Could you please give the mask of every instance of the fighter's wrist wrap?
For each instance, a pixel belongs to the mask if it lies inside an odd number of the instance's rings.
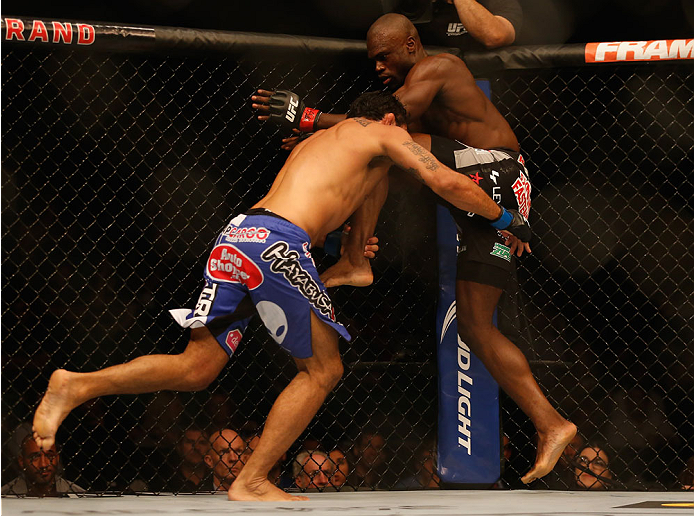
[[[317,109],[306,107],[303,111],[299,124],[299,130],[303,132],[315,132],[317,129],[317,124],[320,117],[321,112]]]
[[[498,230],[506,230],[515,236],[523,242],[529,242],[532,235],[528,220],[516,210],[507,210],[502,207],[502,212],[500,217],[489,223]]]
[[[490,223],[493,227],[499,230],[503,230],[507,228],[511,224],[513,220],[513,215],[507,210],[503,207],[501,207],[502,211],[500,216],[495,220]]]

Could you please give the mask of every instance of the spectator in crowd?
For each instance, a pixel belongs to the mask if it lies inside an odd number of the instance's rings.
[[[680,489],[690,491],[694,491],[694,455],[687,460],[685,467],[682,471],[678,477],[679,487]]]
[[[574,466],[574,477],[575,481],[572,488],[582,490],[606,490],[611,487],[613,478],[612,473],[609,468],[609,458],[606,452],[602,448],[592,444],[587,444],[575,455]]]
[[[194,426],[184,431],[176,447],[176,456],[179,462],[175,472],[167,486],[167,491],[176,492],[195,492],[199,490],[204,490],[205,485],[211,483],[206,479],[210,474],[205,462],[205,456],[209,454],[210,444],[206,431]]]
[[[207,486],[210,491],[228,491],[231,485],[243,468],[251,454],[252,450],[236,431],[226,428],[209,435],[209,450],[204,459],[205,463],[212,471],[211,483]]]
[[[523,18],[523,13],[518,0],[433,0],[433,10],[432,19],[429,23],[418,25],[418,30],[423,41],[431,45],[460,48],[463,53],[469,50],[479,50],[492,49],[510,45],[514,43],[521,29]]]
[[[343,486],[346,482],[350,472],[350,467],[345,454],[339,449],[335,449],[328,453],[330,459],[334,465],[334,470],[330,482],[334,487],[339,488]]]
[[[303,490],[310,489],[320,489],[322,490],[331,485],[330,480],[335,470],[335,465],[330,459],[327,453],[319,450],[304,450],[298,454],[294,462],[293,467],[294,481],[297,487]]]
[[[356,441],[352,450],[354,468],[348,482],[356,488],[370,488],[387,487],[389,480],[385,478],[387,473],[387,463],[388,455],[386,449],[386,442],[383,436],[379,433],[375,431],[368,431],[362,433]]]
[[[17,458],[18,467],[22,472],[19,476],[1,488],[2,495],[9,495],[39,497],[48,497],[65,496],[69,493],[84,493],[83,488],[65,479],[58,474],[60,467],[60,457],[54,443],[48,451],[41,450],[30,433],[22,440],[21,450]]]
[[[439,489],[441,481],[437,474],[436,453],[436,441],[429,439],[420,447],[415,456],[415,465],[416,473],[412,476],[403,479],[396,484],[396,489],[410,490],[419,489]]]

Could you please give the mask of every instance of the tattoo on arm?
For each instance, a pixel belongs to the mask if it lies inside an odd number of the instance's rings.
[[[401,144],[406,147],[413,154],[419,157],[419,161],[426,165],[426,168],[433,171],[439,168],[438,162],[422,147],[414,141],[410,140],[406,141]]]

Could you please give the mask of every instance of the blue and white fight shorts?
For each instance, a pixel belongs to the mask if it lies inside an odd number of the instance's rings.
[[[310,253],[310,239],[305,231],[287,220],[264,209],[256,209],[234,217],[217,239],[207,261],[204,275],[205,285],[194,310],[186,309],[170,310],[171,315],[183,328],[207,327],[230,357],[239,344],[250,320],[256,310],[273,339],[296,358],[308,358],[312,356],[310,310],[347,340],[352,340],[345,327],[336,321],[332,303],[319,276]]]

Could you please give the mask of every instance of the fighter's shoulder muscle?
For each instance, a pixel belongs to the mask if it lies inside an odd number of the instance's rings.
[[[463,61],[459,58],[451,54],[444,53],[428,56],[420,61],[413,67],[408,75],[408,78],[418,79],[421,78],[430,78],[432,75],[447,80],[450,75],[466,74],[470,74],[469,70]]]
[[[368,154],[379,155],[385,145],[395,139],[404,140],[410,139],[409,135],[406,130],[396,126],[383,125],[377,121],[356,117],[339,123],[339,128],[343,131],[343,135],[339,138],[343,141],[349,139],[352,143],[352,148],[355,153],[362,151]]]

